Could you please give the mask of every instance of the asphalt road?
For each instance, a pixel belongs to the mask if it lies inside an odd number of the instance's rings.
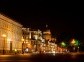
[[[19,55],[0,55],[0,62],[84,62],[84,54],[79,53],[81,54],[77,53],[71,53],[69,54],[28,54],[24,55],[26,54],[22,55],[23,54]]]

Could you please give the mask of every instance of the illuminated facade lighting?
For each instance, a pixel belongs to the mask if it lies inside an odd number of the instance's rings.
[[[4,52],[8,52],[12,49],[13,51],[15,48],[19,51],[21,51],[22,41],[21,43],[22,31],[22,25],[7,17],[1,14],[0,15],[0,51],[4,50],[2,48],[3,44],[3,40],[5,37],[5,42],[4,47],[5,45],[4,49],[7,50]]]
[[[74,39],[70,42],[73,44],[75,44],[75,40]]]
[[[5,33],[4,35],[3,33],[2,37],[6,37]]]

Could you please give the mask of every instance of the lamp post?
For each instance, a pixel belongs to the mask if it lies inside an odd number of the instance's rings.
[[[65,47],[66,45],[63,41],[61,44],[62,47]]]
[[[76,49],[75,47],[77,47],[77,52],[79,52],[79,46],[80,44],[78,40],[74,40],[74,38],[71,43],[73,47],[74,52]]]
[[[62,50],[63,53],[63,48],[66,47],[66,43],[65,42],[61,42]]]
[[[4,34],[1,36],[4,38],[3,45],[3,54],[5,54],[5,41],[6,35]]]
[[[75,50],[75,45],[76,41],[73,39],[71,42],[71,44],[73,48],[74,52]]]

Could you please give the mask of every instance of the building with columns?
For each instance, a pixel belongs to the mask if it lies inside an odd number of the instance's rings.
[[[0,53],[4,52],[2,51],[5,50],[5,53],[11,51],[12,53],[14,49],[15,51],[17,49],[19,51],[23,50],[22,49],[22,44],[21,40],[22,36],[22,25],[16,22],[8,17],[4,16],[5,15],[0,14]]]
[[[46,40],[51,41],[52,35],[50,31],[51,30],[47,30],[43,32],[43,38]]]
[[[57,44],[55,44],[56,40],[56,38],[54,38],[53,39],[52,34],[49,28],[48,29],[48,25],[47,24],[46,29],[47,30],[43,31],[43,37],[45,40],[45,44],[43,45],[46,45],[42,48],[45,50],[42,51],[47,52],[51,52],[52,53],[57,51]]]
[[[48,30],[42,32],[42,31],[38,29],[39,30],[28,28],[23,28],[21,24],[18,23],[14,20],[13,20],[6,16],[2,14],[0,14],[0,53],[7,54],[5,53],[10,53],[11,51],[11,53],[16,51],[19,52],[23,53],[28,52],[26,53],[31,52],[55,52],[55,51],[57,47],[58,46],[54,43],[56,42],[53,43],[52,41],[54,41],[53,39],[52,36],[50,29],[46,29]]]
[[[38,51],[40,50],[40,46],[42,41],[42,31],[38,30],[36,30],[29,28],[22,28],[23,33],[23,37],[24,41],[23,39],[24,46],[23,44],[23,50],[27,48],[29,49],[29,52]]]

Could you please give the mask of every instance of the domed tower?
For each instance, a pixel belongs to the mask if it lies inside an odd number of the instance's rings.
[[[46,40],[51,41],[51,32],[49,28],[48,29],[48,25],[46,25],[46,29],[47,30],[43,31],[43,38]]]

